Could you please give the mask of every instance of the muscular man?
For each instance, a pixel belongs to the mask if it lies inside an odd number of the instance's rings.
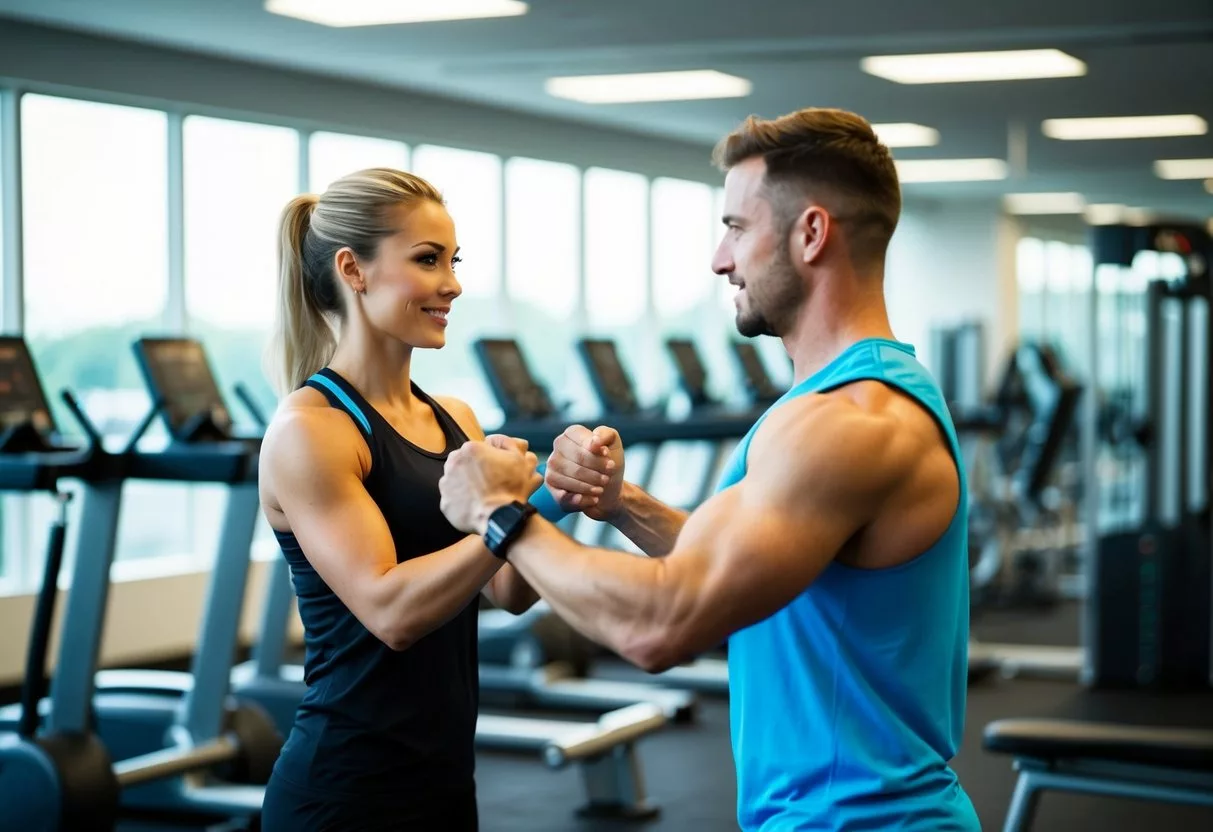
[[[472,442],[450,456],[441,485],[443,511],[455,527],[488,535],[496,548],[569,624],[651,673],[668,668],[727,640],[732,734],[739,790],[738,821],[745,830],[978,830],[975,811],[948,764],[961,742],[966,692],[968,624],[967,503],[956,437],[941,393],[909,345],[895,341],[886,312],[882,284],[886,251],[900,213],[900,188],[891,157],[864,120],[845,111],[808,109],[769,122],[752,118],[719,144],[715,160],[727,171],[723,236],[712,269],[738,287],[736,327],[744,336],[779,336],[795,366],[795,384],[758,422],[738,446],[715,495],[688,516],[623,482],[624,454],[613,430],[572,428],[555,442],[546,482],[566,507],[612,523],[652,557],[631,557],[578,544],[520,506],[527,497],[508,488],[526,462],[522,454]]]

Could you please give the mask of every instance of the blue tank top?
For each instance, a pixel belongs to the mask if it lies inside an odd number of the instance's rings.
[[[474,738],[478,704],[477,599],[404,651],[393,651],[363,626],[311,565],[293,534],[274,532],[290,567],[304,631],[306,692],[273,774],[312,795],[377,803],[428,803],[463,797],[474,790]],[[414,384],[413,393],[432,407],[446,439],[446,450],[435,454],[406,440],[338,374],[326,368],[305,383],[325,395],[331,405],[348,413],[368,444],[373,462],[363,484],[388,523],[399,562],[448,547],[467,536],[450,525],[440,510],[439,482],[447,455],[468,439],[447,412]]]
[[[738,820],[742,829],[767,831],[889,829],[938,832],[981,829],[975,811],[948,764],[961,744],[967,691],[968,622],[967,489],[956,435],[943,395],[910,346],[883,338],[856,342],[816,374],[793,387],[764,414],[737,447],[719,482],[720,491],[743,480],[750,440],[769,412],[800,395],[826,392],[857,381],[877,380],[916,400],[942,427],[958,465],[961,501],[948,529],[932,547],[904,565],[868,571],[832,562],[809,588],[776,614],[729,637],[728,646],[732,739],[738,779]]]

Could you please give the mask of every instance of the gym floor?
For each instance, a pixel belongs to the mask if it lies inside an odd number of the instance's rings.
[[[555,832],[642,829],[646,832],[736,830],[734,817],[736,793],[729,741],[727,701],[705,697],[696,725],[672,727],[641,742],[639,748],[650,796],[662,808],[659,818],[643,824],[577,818],[582,791],[576,768],[553,772],[534,760],[506,754],[480,753],[478,775],[481,827],[484,832]],[[1213,728],[1213,692],[1194,694],[1145,694],[1134,692],[1091,692],[1073,683],[1019,679],[991,679],[971,686],[964,745],[953,765],[978,811],[984,829],[1000,829],[1015,781],[1009,758],[988,754],[981,747],[981,732],[988,721],[1015,716],[1057,717]],[[1034,832],[1197,830],[1213,829],[1213,811],[1125,800],[1047,793],[1041,801]],[[989,642],[1070,645],[1077,643],[1078,607],[1066,606],[1047,611],[982,613],[973,625],[976,637]],[[124,824],[122,832],[170,832],[164,827]],[[605,675],[628,676],[631,669],[607,666]]]

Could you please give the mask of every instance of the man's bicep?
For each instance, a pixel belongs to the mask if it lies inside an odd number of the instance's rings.
[[[796,598],[820,575],[853,532],[850,522],[808,494],[793,501],[780,499],[753,481],[745,481],[713,497],[690,516],[669,563],[691,587],[685,602],[687,635],[694,651],[706,649],[736,631],[772,615]]]

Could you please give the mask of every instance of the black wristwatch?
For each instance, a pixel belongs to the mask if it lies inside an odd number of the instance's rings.
[[[531,504],[515,501],[497,508],[490,514],[484,537],[485,544],[491,553],[502,560],[506,559],[509,547],[521,534],[529,518],[537,512],[537,508]]]

